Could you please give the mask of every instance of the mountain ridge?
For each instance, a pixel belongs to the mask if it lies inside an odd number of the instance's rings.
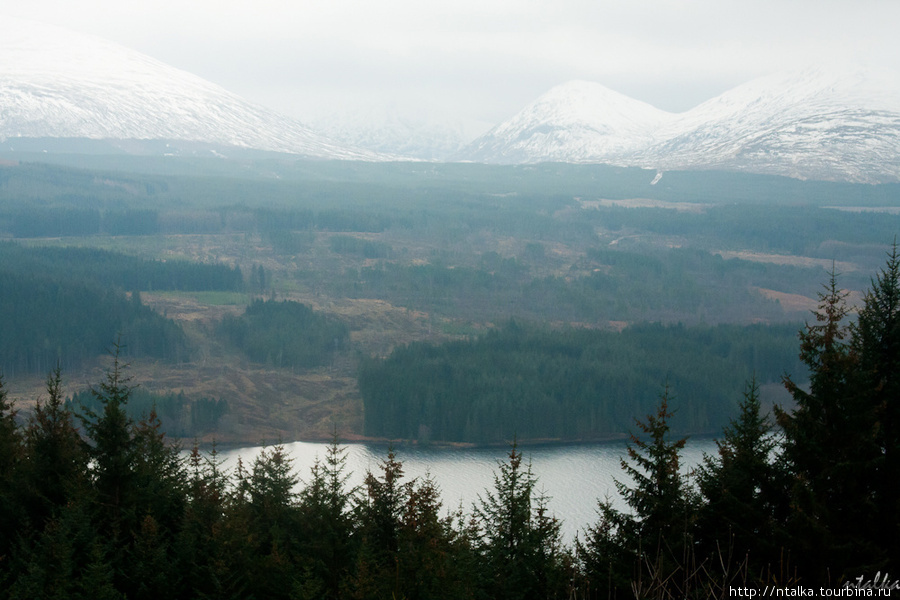
[[[745,83],[682,113],[669,113],[593,82],[576,80],[555,86],[516,113],[466,145],[464,126],[434,121],[432,114],[420,119],[396,112],[381,116],[363,112],[356,122],[319,124],[323,132],[245,100],[212,83],[111,42],[48,25],[0,16],[0,150],[23,148],[57,151],[79,147],[79,140],[102,141],[91,148],[114,153],[213,156],[259,151],[325,159],[379,161],[412,160],[522,164],[545,162],[598,163],[660,170],[724,170],[808,179],[870,183],[900,183],[900,77],[897,73],[848,67],[777,73]]]
[[[0,17],[0,141],[22,138],[176,140],[328,158],[379,160],[379,154],[338,144],[295,121],[247,101],[210,82],[108,41],[57,27],[9,17]]]
[[[648,110],[644,104],[596,85],[585,99],[583,82],[571,82],[557,86],[470,144],[456,159],[497,163],[531,163],[561,160],[565,162],[599,162],[664,170],[719,169],[789,176],[804,179],[839,180],[866,183],[900,182],[900,78],[892,72],[849,67],[833,70],[818,68],[777,73],[748,82],[680,114]],[[585,123],[609,110],[611,102],[618,123],[631,123],[632,129],[597,131],[585,136]],[[569,124],[560,115],[569,111],[570,105],[579,105],[578,122]],[[554,130],[554,139],[548,139],[547,130]]]

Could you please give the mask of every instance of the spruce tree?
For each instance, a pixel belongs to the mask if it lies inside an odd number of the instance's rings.
[[[757,382],[755,378],[748,382],[738,417],[725,428],[723,439],[716,441],[718,452],[716,456],[705,455],[695,474],[702,501],[698,517],[698,535],[704,557],[709,557],[710,568],[723,569],[723,577],[747,566],[755,580],[762,580],[767,572],[772,572],[781,557],[781,550],[786,542],[781,526],[786,508],[782,499],[786,476],[774,456],[779,443],[768,416],[762,413]]]
[[[629,593],[636,589],[642,594],[671,594],[686,589],[691,571],[688,567],[693,558],[693,540],[695,495],[681,469],[680,457],[687,438],[671,440],[669,422],[674,413],[669,409],[670,395],[667,384],[655,412],[647,416],[646,421],[635,420],[640,433],[632,433],[621,466],[631,481],[631,485],[615,480],[617,490],[632,511],[628,513],[616,510],[609,500],[599,503],[599,522],[586,531],[585,541],[578,544],[580,559],[588,578],[588,587],[598,593]]]
[[[494,473],[494,490],[487,490],[474,509],[474,515],[479,524],[481,533],[481,547],[488,576],[487,590],[490,597],[502,599],[546,598],[562,596],[565,592],[561,583],[566,558],[561,543],[559,522],[547,512],[545,495],[538,496],[535,492],[537,481],[530,464],[525,464],[514,440],[506,461],[498,463],[499,473]]]
[[[790,495],[792,509],[787,525],[796,550],[795,555],[800,574],[812,581],[832,583],[878,566],[876,539],[871,536],[877,526],[874,499],[877,452],[874,413],[861,376],[859,348],[851,342],[852,328],[848,320],[851,310],[846,304],[847,293],[838,287],[834,269],[821,296],[815,323],[808,323],[800,335],[800,357],[809,369],[810,379],[807,391],[788,376],[783,380],[796,405],[791,411],[775,406],[776,419],[784,434],[784,458],[787,467],[794,475]]]
[[[120,363],[120,347],[117,343],[113,352],[113,364],[104,381],[92,392],[100,403],[101,410],[98,414],[87,408],[79,415],[88,439],[87,453],[94,466],[90,471],[98,510],[98,521],[104,533],[114,541],[127,540],[127,534],[135,530],[136,518],[134,507],[138,491],[135,486],[135,465],[137,458],[137,449],[133,435],[133,421],[127,414],[125,407],[131,392],[128,378],[123,374],[127,365]]]
[[[223,460],[219,459],[215,443],[209,452],[203,454],[195,441],[187,461],[187,480],[186,493],[187,503],[184,514],[184,522],[178,534],[175,544],[178,567],[183,575],[181,584],[184,596],[191,596],[199,598],[225,598],[223,582],[227,577],[224,566],[228,558],[225,553],[224,533],[227,524],[226,511],[228,477],[221,468]]]
[[[7,397],[2,375],[0,375],[0,589],[4,589],[4,584],[12,575],[9,571],[9,567],[14,541],[23,516],[18,479],[22,457],[22,438],[16,423],[16,412]]]
[[[38,400],[25,433],[24,489],[29,499],[27,509],[32,526],[39,529],[75,496],[86,493],[83,487],[86,483],[87,457],[78,431],[73,422],[73,416],[64,403],[61,371],[58,366],[48,377],[46,385],[47,400]]]
[[[296,577],[295,561],[298,525],[297,494],[294,489],[300,481],[293,469],[292,461],[284,447],[279,444],[268,450],[263,450],[255,459],[247,481],[249,530],[253,542],[251,547],[246,549],[250,554],[251,567],[248,578],[250,588],[247,594],[269,598],[290,598]]]
[[[887,549],[892,571],[900,568],[900,503],[896,490],[896,482],[900,481],[900,255],[896,239],[888,255],[885,267],[880,271],[864,298],[864,303],[852,332],[852,345],[859,359],[859,374],[866,400],[862,408],[869,419],[874,446],[870,451],[874,462],[867,471],[874,476],[875,518],[875,535],[881,548]]]
[[[355,597],[360,598],[400,597],[400,591],[398,546],[401,514],[406,501],[407,488],[400,482],[404,475],[402,463],[396,459],[393,447],[389,447],[386,459],[381,462],[381,477],[368,471],[364,483],[364,494],[358,507],[358,520],[360,524],[360,544],[354,588]]]
[[[454,598],[454,583],[464,573],[456,573],[453,569],[450,547],[452,534],[449,521],[440,517],[441,503],[439,489],[433,479],[427,477],[423,480],[407,481],[405,494],[406,500],[401,513],[398,535],[398,569],[401,592],[409,600],[421,600],[438,597]]]
[[[334,600],[342,597],[342,584],[352,571],[352,565],[356,540],[354,534],[355,524],[351,510],[356,490],[346,487],[350,474],[346,472],[346,449],[338,445],[336,433],[326,451],[324,462],[317,458],[311,469],[311,478],[299,495],[298,515],[300,536],[299,547],[300,560],[305,569],[298,597],[313,595]]]
[[[670,439],[670,427],[669,422],[674,413],[669,407],[670,397],[669,388],[667,384],[655,414],[648,415],[645,422],[635,420],[641,434],[632,433],[627,451],[628,460],[621,460],[622,469],[633,483],[631,487],[617,480],[616,486],[626,503],[631,507],[638,522],[638,529],[645,545],[661,543],[671,551],[681,551],[692,520],[692,493],[685,475],[681,473],[681,453],[688,438]]]

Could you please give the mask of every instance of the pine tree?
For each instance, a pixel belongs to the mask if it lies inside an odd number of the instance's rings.
[[[717,440],[718,455],[705,455],[695,474],[702,501],[698,517],[698,532],[704,555],[710,557],[710,566],[724,568],[723,576],[747,565],[752,576],[762,579],[767,571],[774,569],[781,556],[780,552],[786,542],[781,526],[786,508],[782,501],[786,475],[779,467],[774,455],[779,443],[778,438],[772,431],[773,426],[767,415],[762,414],[759,396],[759,387],[754,377],[747,385],[739,416],[725,428],[723,440]]]
[[[292,461],[280,443],[269,450],[263,450],[255,459],[247,483],[249,502],[247,506],[249,519],[248,529],[253,541],[252,547],[248,548],[253,565],[248,575],[249,587],[248,594],[269,598],[289,598],[295,582],[295,561],[298,525],[297,495],[294,489],[300,481],[293,470]]]
[[[793,509],[789,517],[789,531],[795,542],[799,572],[816,581],[836,581],[861,569],[878,568],[870,561],[877,555],[876,542],[871,535],[876,526],[874,499],[876,446],[874,414],[862,382],[858,349],[851,342],[852,329],[848,321],[850,310],[846,303],[847,294],[838,287],[836,274],[832,268],[829,282],[821,294],[815,324],[808,324],[800,334],[800,357],[809,369],[810,379],[808,392],[788,377],[783,380],[796,405],[792,412],[775,406],[776,419],[784,434],[784,459],[794,478],[790,494]]]
[[[335,600],[342,596],[342,583],[351,573],[355,544],[353,515],[351,511],[355,490],[346,487],[350,474],[346,472],[346,449],[338,445],[336,433],[326,451],[324,463],[317,458],[311,469],[311,479],[299,495],[299,529],[301,533],[299,553],[306,568],[298,597],[313,595]]]
[[[178,567],[183,576],[181,595],[202,598],[225,598],[223,582],[227,577],[223,564],[228,561],[224,551],[223,534],[226,524],[226,505],[228,477],[221,469],[222,461],[218,458],[215,443],[209,453],[203,454],[195,441],[187,462],[187,482],[186,491],[187,503],[184,514],[184,522],[178,534],[175,545]]]
[[[523,464],[523,456],[514,440],[508,455],[508,461],[498,463],[499,472],[494,475],[494,490],[487,490],[475,507],[475,517],[479,524],[482,536],[481,546],[489,576],[488,592],[491,597],[501,599],[530,598],[548,598],[563,595],[565,590],[552,587],[558,584],[565,560],[560,538],[560,523],[546,512],[546,496],[536,497],[535,490],[537,479],[529,464]]]
[[[631,487],[617,480],[616,486],[625,501],[632,509],[638,522],[639,532],[645,543],[656,545],[659,541],[670,546],[669,550],[676,551],[683,547],[684,537],[690,529],[692,497],[686,476],[680,472],[680,456],[688,438],[681,438],[673,441],[669,439],[670,420],[674,413],[669,410],[670,394],[668,384],[661,397],[656,413],[648,415],[645,422],[635,421],[642,434],[649,436],[649,441],[637,434],[631,433],[631,443],[627,448],[627,455],[631,462],[623,459],[620,465],[633,483]]]
[[[135,529],[136,516],[134,511],[135,495],[135,465],[137,458],[137,450],[133,435],[133,422],[125,410],[131,391],[128,378],[124,376],[125,365],[119,361],[120,348],[118,344],[114,347],[112,367],[98,389],[92,391],[103,409],[99,414],[87,408],[79,415],[88,438],[88,455],[94,466],[90,471],[99,511],[98,521],[106,534],[114,540]]]
[[[449,580],[445,579],[449,567],[447,551],[449,536],[445,528],[446,523],[440,517],[440,492],[434,480],[428,477],[421,481],[415,480],[407,483],[405,493],[406,501],[401,512],[398,534],[398,568],[400,584],[403,594],[409,600],[416,600],[435,597],[443,592],[447,595]]]
[[[599,523],[587,530],[585,542],[578,544],[580,559],[588,577],[588,586],[597,593],[629,593],[636,584],[642,593],[651,594],[644,586],[650,586],[654,593],[670,593],[672,589],[683,589],[688,583],[685,579],[689,574],[688,564],[692,559],[695,495],[680,467],[680,455],[688,439],[682,438],[673,441],[669,439],[669,422],[674,413],[669,410],[670,394],[667,384],[655,414],[648,415],[645,421],[636,420],[637,427],[648,440],[633,432],[627,450],[628,460],[622,458],[621,467],[632,482],[631,486],[616,480],[616,488],[632,512],[626,513],[616,510],[609,500],[599,503]]]
[[[2,375],[0,375],[0,589],[3,589],[5,580],[9,579],[11,575],[8,570],[14,541],[23,517],[21,499],[19,492],[19,473],[21,464],[23,448],[21,436],[16,423],[16,412],[7,397]]]
[[[75,496],[84,493],[85,477],[87,470],[87,459],[79,433],[73,424],[73,416],[64,403],[61,372],[59,366],[46,378],[47,401],[38,400],[25,433],[24,489],[29,498],[27,508],[32,526],[39,529]]]
[[[400,483],[403,476],[403,465],[396,458],[393,447],[389,447],[387,457],[380,465],[381,473],[379,477],[368,471],[364,483],[364,494],[358,507],[358,520],[360,524],[360,544],[354,588],[355,598],[380,598],[399,597],[400,593],[398,545],[401,514],[406,500],[407,488]]]
[[[900,536],[900,500],[896,493],[896,482],[900,480],[900,253],[895,239],[884,267],[872,283],[864,298],[864,305],[852,330],[852,345],[859,359],[859,372],[866,398],[865,405],[861,407],[871,421],[874,446],[872,450],[874,479],[877,483],[874,489],[876,509],[874,534],[881,548],[889,549],[888,558],[893,569],[900,568],[900,545],[896,544]]]

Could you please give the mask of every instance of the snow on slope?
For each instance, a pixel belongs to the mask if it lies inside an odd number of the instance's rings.
[[[511,118],[471,144],[459,157],[465,160],[501,163],[556,161],[573,162],[596,162],[661,169],[722,169],[774,174],[805,178],[876,183],[900,181],[900,78],[893,72],[843,67],[781,73],[758,79],[734,89],[679,115],[665,113],[594,84],[575,82],[558,86]]]
[[[464,124],[451,116],[430,111],[424,105],[414,109],[401,109],[394,104],[370,102],[363,106],[335,108],[332,112],[307,121],[311,126],[331,138],[347,144],[377,152],[415,160],[443,160],[458,152],[478,134],[470,134]]]
[[[511,119],[495,127],[471,144],[464,152],[466,160],[509,163],[547,161],[592,161],[599,156],[612,163],[655,141],[655,131],[671,121],[673,115],[592,82],[573,81],[552,88]]]
[[[761,172],[815,179],[836,179],[861,182],[896,181],[900,178],[900,78],[891,71],[842,67],[828,69],[818,68],[797,72],[783,72],[749,82],[700,105],[679,117],[668,130],[660,132],[665,141],[647,149],[637,160],[661,168],[720,168]]]
[[[348,148],[315,133],[297,122],[249,102],[205,80],[108,41],[44,24],[0,16],[0,140],[12,138],[62,138],[176,140],[330,158],[377,159],[376,153]]]

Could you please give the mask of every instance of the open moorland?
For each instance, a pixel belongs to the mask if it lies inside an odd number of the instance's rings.
[[[627,407],[635,411],[651,406],[667,381],[688,406],[684,430],[714,431],[733,414],[747,377],[757,374],[767,403],[784,401],[780,375],[803,373],[797,358],[796,332],[808,317],[832,271],[857,305],[900,228],[900,187],[816,183],[781,178],[717,173],[666,173],[598,166],[548,165],[508,168],[465,165],[335,163],[274,160],[246,161],[72,158],[70,165],[41,164],[19,157],[0,168],[0,269],[26,298],[32,286],[68,286],[75,277],[122,313],[120,319],[96,326],[98,343],[69,347],[56,328],[40,326],[10,299],[0,320],[22,325],[5,331],[1,366],[7,388],[25,417],[42,391],[47,372],[59,361],[68,396],[101,382],[110,363],[107,351],[119,339],[132,383],[152,394],[225,401],[228,409],[200,427],[177,429],[183,436],[234,443],[303,439],[382,437],[431,440],[438,426],[423,417],[402,430],[384,428],[374,398],[412,394],[418,380],[448,368],[416,361],[400,364],[396,349],[456,345],[467,357],[483,351],[484,374],[469,373],[458,378],[517,378],[552,361],[549,346],[603,347],[622,357],[634,343],[643,354],[628,363],[652,361],[656,370],[634,370],[640,386],[604,379],[591,390],[547,390],[548,398],[608,391],[607,404],[627,402],[616,386],[647,389]],[[476,343],[489,333],[515,337],[522,327],[541,351],[509,366]],[[491,427],[442,434],[439,441],[497,442]],[[726,370],[732,381],[700,388],[706,369]],[[645,338],[605,337],[653,325],[664,329]],[[624,432],[586,429],[574,439],[595,439]],[[528,439],[566,439],[574,436],[536,431]],[[402,411],[427,413],[414,394]],[[228,269],[187,273],[185,264]],[[177,409],[173,423],[200,409]],[[662,357],[644,351],[647,345],[666,349]],[[586,372],[599,373],[598,363],[585,362]],[[73,308],[67,319],[89,319]],[[595,332],[573,343],[573,332]],[[505,383],[499,397],[517,393]],[[467,394],[489,394],[475,385]],[[662,344],[656,336],[677,336]]]

